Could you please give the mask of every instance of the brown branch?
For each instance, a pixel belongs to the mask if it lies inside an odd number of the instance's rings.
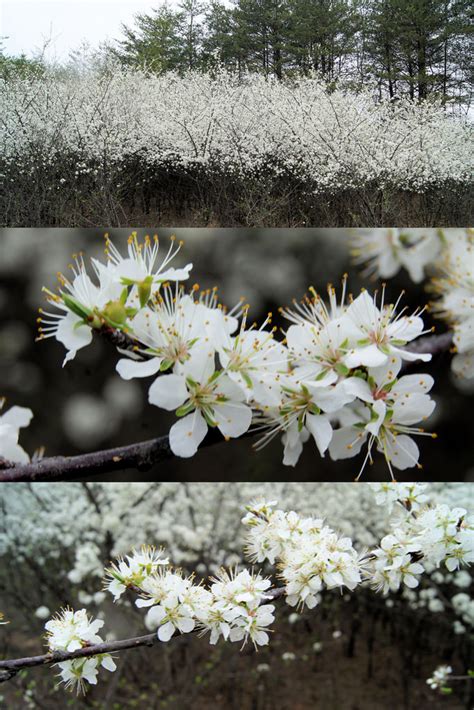
[[[159,642],[160,643],[156,632],[142,636],[90,645],[83,647],[72,652],[58,651],[51,652],[41,655],[0,661],[0,683],[10,680],[22,669],[53,664],[75,659],[95,656],[103,654],[112,653],[145,646],[152,646]],[[278,587],[265,592],[265,596],[275,599],[282,597],[285,593],[285,587]]]
[[[168,459],[175,457],[169,445],[169,437],[165,435],[157,438],[115,448],[68,457],[62,456],[56,456],[37,460],[27,464],[12,465],[7,468],[0,467],[0,482],[51,481],[61,481],[74,480],[84,476],[99,475],[107,472],[131,468],[141,471],[146,471],[156,464]],[[200,447],[210,446],[225,440],[217,429],[210,429]],[[254,433],[247,432],[244,436]]]

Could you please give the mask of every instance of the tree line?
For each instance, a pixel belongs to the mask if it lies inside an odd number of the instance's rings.
[[[107,49],[126,66],[141,67],[159,73],[169,70],[208,69],[218,63],[241,72],[256,71],[281,79],[316,72],[331,85],[343,79],[355,88],[365,84],[377,85],[380,94],[393,98],[404,95],[423,100],[434,94],[462,102],[468,102],[472,80],[470,17],[470,3],[466,0],[233,0],[232,6],[213,0],[206,4],[200,0],[182,0],[176,8],[165,3],[149,13],[136,14],[134,26],[123,26],[123,37]]]

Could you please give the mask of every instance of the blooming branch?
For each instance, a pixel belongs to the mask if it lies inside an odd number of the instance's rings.
[[[279,434],[284,447],[283,464],[295,466],[305,443],[312,438],[322,457],[328,452],[333,460],[352,457],[367,447],[360,475],[376,450],[384,455],[392,479],[394,470],[418,466],[419,451],[412,435],[431,435],[413,424],[428,417],[435,406],[428,394],[434,382],[430,376],[399,376],[408,363],[431,360],[432,355],[452,346],[452,334],[427,335],[419,309],[409,317],[394,304],[385,303],[384,289],[379,300],[364,290],[346,304],[346,276],[339,302],[332,286],[328,286],[328,304],[313,289],[298,303],[280,312],[290,323],[283,340],[277,340],[270,313],[260,326],[247,324],[249,306],[238,302],[230,311],[219,302],[216,289],[200,292],[196,284],[187,293],[180,283],[189,277],[192,264],[177,269],[169,265],[182,247],[173,242],[161,260],[158,237],[140,243],[135,233],[129,237],[127,255],[122,255],[106,235],[106,263],[91,259],[95,280],[89,276],[83,256],[76,254],[72,280],[60,274],[58,293],[45,289],[48,300],[58,312],[40,310],[39,340],[52,336],[67,348],[64,365],[74,358],[78,350],[90,344],[95,334],[111,343],[122,356],[115,367],[122,379],[154,378],[148,390],[148,401],[155,406],[175,413],[177,419],[168,435],[123,447],[68,457],[35,458],[32,462],[17,446],[18,431],[0,431],[0,481],[55,481],[131,468],[144,470],[172,456],[192,457],[201,446],[260,432],[257,449]]]
[[[271,602],[281,597],[299,612],[317,607],[326,593],[331,590],[354,592],[357,588],[366,587],[384,595],[418,587],[424,574],[443,565],[452,572],[474,561],[474,520],[464,508],[450,508],[446,505],[427,506],[426,484],[385,484],[375,487],[376,502],[390,510],[396,505],[397,511],[392,520],[392,531],[383,537],[379,546],[361,554],[354,548],[352,540],[329,527],[322,518],[275,509],[276,501],[253,500],[246,508],[247,512],[242,521],[247,530],[245,553],[253,564],[268,563],[276,568],[284,586],[277,586],[255,569],[221,569],[207,581],[196,582],[194,575],[172,567],[161,549],[144,546],[140,550],[119,558],[105,570],[104,588],[118,604],[128,590],[136,595],[135,605],[146,610],[144,622],[152,634],[119,641],[104,642],[98,634],[105,621],[91,618],[85,610],[64,609],[46,623],[48,654],[0,662],[0,680],[9,680],[22,668],[55,663],[59,666],[61,679],[70,688],[85,690],[87,683],[96,684],[100,668],[113,672],[116,668],[111,652],[142,646],[151,646],[157,642],[168,643],[174,636],[197,632],[202,636],[209,634],[209,643],[214,646],[218,641],[252,643],[256,649],[269,643],[275,608]]]
[[[160,640],[156,632],[140,636],[92,644],[79,648],[73,651],[62,651],[58,650],[40,655],[7,660],[0,660],[0,683],[10,680],[21,670],[34,667],[62,663],[76,659],[95,657],[141,647],[150,647],[159,644]],[[285,591],[283,587],[267,590],[266,595],[274,599],[282,598]]]

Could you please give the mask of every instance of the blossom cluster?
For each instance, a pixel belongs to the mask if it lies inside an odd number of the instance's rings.
[[[198,629],[202,635],[210,631],[210,644],[216,644],[221,635],[225,640],[246,642],[250,639],[256,647],[268,643],[268,635],[264,629],[273,622],[273,605],[261,603],[273,597],[264,594],[272,584],[269,580],[245,570],[233,572],[221,569],[208,588],[194,583],[193,576],[188,576],[179,569],[157,567],[157,563],[166,566],[169,561],[157,559],[155,551],[144,548],[141,552],[133,554],[107,570],[106,577],[106,589],[113,594],[115,601],[120,598],[127,588],[132,589],[140,595],[135,606],[149,609],[145,619],[146,626],[151,630],[156,630],[160,641],[168,642],[175,632],[188,633]]]
[[[75,611],[67,609],[61,611],[58,615],[46,623],[48,649],[51,653],[60,652],[72,652],[91,645],[103,643],[103,639],[96,633],[104,626],[104,621],[99,619],[93,620],[87,613],[85,609]],[[115,671],[116,666],[111,655],[107,653],[103,653],[89,657],[82,657],[62,661],[57,664],[60,670],[60,679],[68,687],[84,691],[85,683],[96,684],[98,672],[101,666],[110,671]]]
[[[434,185],[465,183],[471,179],[468,148],[472,134],[468,119],[451,117],[440,102],[414,102],[403,98],[394,103],[388,100],[375,101],[371,88],[356,93],[342,87],[330,90],[314,76],[282,82],[251,73],[240,78],[224,69],[210,73],[191,71],[181,76],[172,71],[157,77],[140,71],[114,69],[113,74],[88,73],[69,77],[47,72],[37,79],[8,79],[0,89],[2,120],[0,131],[5,176],[11,167],[27,175],[34,164],[48,171],[58,183],[51,188],[64,191],[64,161],[71,158],[73,181],[78,185],[102,171],[111,174],[113,165],[121,175],[116,186],[118,193],[127,181],[127,164],[141,162],[147,171],[172,165],[189,171],[228,172],[248,179],[269,172],[276,176],[289,175],[304,182],[310,192],[337,192],[352,187],[374,186],[423,191]],[[61,171],[53,169],[60,162]]]
[[[474,233],[472,229],[457,229],[448,231],[440,229],[376,229],[351,237],[353,254],[356,263],[366,264],[366,272],[376,277],[391,278],[402,268],[406,269],[411,279],[416,283],[420,283],[431,274],[432,278],[428,288],[439,297],[432,304],[433,311],[445,320],[454,332],[453,342],[456,354],[452,361],[453,372],[459,377],[469,380],[474,380]]]
[[[468,230],[452,236],[443,252],[439,265],[440,277],[434,279],[434,288],[439,297],[433,305],[437,313],[446,320],[454,332],[453,341],[456,353],[452,361],[452,367],[455,374],[470,380],[474,380],[474,230]]]
[[[127,337],[115,342],[122,357],[115,368],[122,378],[155,377],[148,391],[149,403],[177,414],[169,435],[171,449],[176,456],[193,457],[210,428],[217,428],[226,439],[243,436],[254,422],[263,433],[258,448],[281,433],[285,464],[295,466],[306,441],[312,437],[322,457],[327,451],[334,460],[355,456],[366,446],[367,450],[359,477],[376,449],[383,454],[393,479],[393,468],[403,469],[418,466],[419,450],[411,435],[426,433],[415,424],[430,417],[435,405],[428,394],[434,382],[429,375],[399,376],[404,361],[430,360],[431,354],[412,353],[407,345],[425,332],[421,310],[409,315],[397,311],[399,303],[387,304],[384,290],[379,297],[363,290],[358,297],[346,299],[346,279],[339,301],[331,285],[328,289],[328,305],[314,290],[299,303],[281,312],[290,323],[283,341],[277,340],[270,313],[262,325],[248,324],[248,304],[239,303],[229,311],[219,303],[216,289],[200,292],[196,284],[188,293],[180,282],[189,278],[192,265],[177,269],[168,266],[180,248],[171,246],[163,260],[159,261],[159,241],[146,238],[142,245],[134,234],[130,237],[127,255],[123,257],[107,236],[106,242],[107,263],[92,259],[96,280],[90,279],[82,256],[76,257],[72,281],[60,274],[59,293],[46,290],[49,300],[60,312],[40,312],[40,338],[54,337],[68,349],[64,364],[92,340],[94,330]]]
[[[361,583],[361,558],[354,549],[350,538],[338,535],[319,518],[299,516],[294,510],[288,513],[281,510],[271,510],[276,501],[265,503],[250,504],[242,523],[248,526],[248,534],[246,552],[251,560],[261,563],[266,560],[273,564],[277,561],[281,577],[285,585],[286,602],[291,606],[305,606],[312,610],[317,604],[323,589],[346,588],[352,591]]]
[[[118,602],[128,589],[136,598],[136,607],[147,609],[144,623],[163,642],[168,642],[175,634],[210,633],[210,644],[216,644],[220,638],[233,642],[252,642],[255,647],[269,644],[269,627],[275,619],[275,605],[270,602],[281,595],[291,607],[313,609],[327,590],[337,589],[353,591],[362,584],[386,595],[397,591],[404,586],[411,590],[419,585],[423,574],[444,565],[451,572],[474,561],[474,518],[461,508],[451,508],[446,504],[427,505],[426,484],[377,484],[372,487],[378,503],[385,509],[387,502],[393,506],[392,533],[383,537],[379,546],[368,551],[357,552],[350,537],[339,534],[319,517],[301,515],[275,508],[276,501],[256,500],[246,506],[247,512],[242,521],[247,530],[246,554],[253,563],[276,565],[282,585],[274,586],[271,580],[253,569],[221,570],[206,582],[196,580],[196,576],[171,566],[160,550],[144,546],[106,569],[105,588]],[[65,610],[46,624],[50,651],[70,652],[102,641],[97,633],[103,624],[102,620],[91,621],[84,609],[76,612]],[[110,655],[100,652],[89,659],[77,658],[60,663],[61,679],[70,686],[83,687],[85,682],[95,683],[99,665],[114,671],[114,665]]]
[[[377,502],[384,505],[397,503],[397,514],[393,520],[393,531],[381,539],[380,546],[360,556],[354,549],[350,538],[338,535],[320,519],[272,509],[274,502],[249,506],[249,512],[242,522],[248,526],[247,553],[251,559],[260,562],[267,560],[273,564],[277,561],[285,587],[288,603],[293,606],[298,604],[313,608],[317,604],[324,589],[346,588],[352,591],[361,583],[368,581],[374,590],[386,594],[397,591],[404,585],[410,588],[418,587],[421,574],[444,565],[451,572],[474,561],[474,518],[463,508],[451,508],[444,503],[432,507],[426,506],[425,484],[393,484],[375,487]]]

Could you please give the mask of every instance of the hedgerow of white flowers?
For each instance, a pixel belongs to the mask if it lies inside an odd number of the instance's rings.
[[[320,79],[304,78],[281,82],[255,74],[239,78],[223,69],[209,74],[193,71],[180,76],[172,71],[160,76],[116,68],[106,76],[91,72],[70,77],[50,73],[38,78],[4,80],[0,88],[2,159],[6,180],[11,167],[27,175],[33,164],[46,168],[70,159],[76,180],[126,165],[137,158],[145,169],[174,166],[192,170],[196,168],[217,174],[227,172],[244,178],[268,172],[274,176],[289,175],[305,183],[309,193],[333,193],[366,186],[389,187],[422,192],[433,186],[462,184],[471,179],[472,133],[470,120],[449,115],[439,102],[416,102],[403,98],[396,102],[374,100],[371,88],[357,93],[341,88],[329,92]],[[60,191],[66,179],[59,170],[50,187]]]

